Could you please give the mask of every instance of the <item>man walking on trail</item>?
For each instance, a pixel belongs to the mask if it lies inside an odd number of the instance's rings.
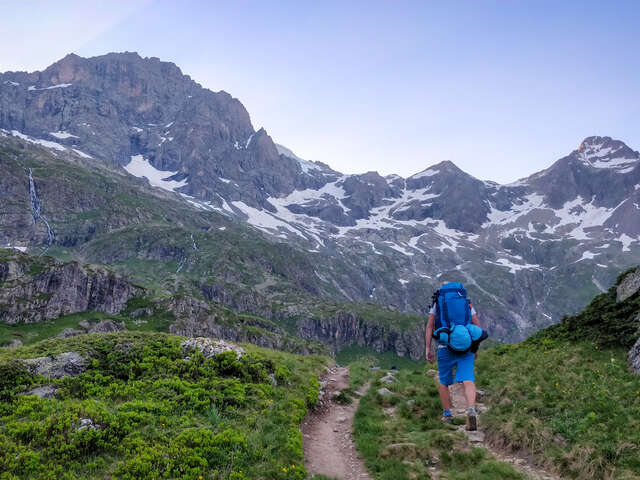
[[[434,294],[426,330],[426,357],[429,362],[433,362],[435,355],[432,349],[432,338],[438,338],[437,357],[439,376],[439,391],[443,409],[443,422],[452,423],[451,400],[449,388],[454,382],[454,376],[453,369],[456,368],[455,381],[463,384],[468,409],[467,416],[467,430],[477,430],[477,414],[475,408],[476,392],[474,370],[474,362],[479,341],[487,337],[485,332],[482,339],[474,338],[474,342],[471,346],[463,347],[465,351],[457,351],[452,344],[455,329],[464,324],[464,319],[458,322],[451,318],[456,314],[456,306],[451,307],[443,297],[451,292],[456,293],[458,297],[463,297],[466,304],[466,326],[476,325],[468,329],[473,331],[472,338],[479,329],[480,325],[477,314],[470,301],[466,300],[466,291],[460,283],[445,283],[441,289]],[[454,301],[462,302],[457,296]]]

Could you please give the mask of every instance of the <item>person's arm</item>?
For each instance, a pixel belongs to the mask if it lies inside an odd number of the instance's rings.
[[[481,328],[480,322],[479,322],[477,314],[473,314],[471,318],[471,322],[475,325]],[[478,357],[478,353],[476,352],[474,355],[475,359],[476,358]]]
[[[432,362],[434,358],[434,355],[431,348],[435,318],[435,314],[430,314],[429,317],[426,329],[426,335],[425,339],[426,349],[426,357],[429,362]]]

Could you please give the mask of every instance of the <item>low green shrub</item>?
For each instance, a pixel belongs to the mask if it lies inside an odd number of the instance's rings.
[[[109,476],[121,479],[303,479],[306,475],[303,465],[300,425],[309,405],[317,398],[317,375],[326,359],[314,356],[301,357],[244,345],[246,352],[239,360],[234,352],[223,353],[206,360],[201,354],[190,352],[187,360],[180,346],[181,338],[170,335],[153,333],[128,332],[113,334],[101,334],[46,341],[4,353],[0,366],[0,479],[103,479]],[[75,377],[51,380],[31,375],[17,359],[59,353],[65,351],[80,351],[91,358],[87,371]],[[18,394],[38,383],[54,384],[59,390],[55,399],[46,399]],[[269,375],[288,380],[275,387]]]

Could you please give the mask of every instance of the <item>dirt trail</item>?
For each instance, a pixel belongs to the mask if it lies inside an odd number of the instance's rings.
[[[487,410],[484,404],[477,402],[476,408],[480,415],[479,419],[478,431],[472,432],[467,432],[464,425],[458,428],[461,432],[465,433],[470,443],[484,447],[490,454],[499,460],[510,464],[519,471],[534,480],[561,480],[561,478],[536,466],[527,457],[520,457],[512,454],[510,455],[492,447],[488,442],[485,442],[485,435],[482,426],[482,413]],[[455,417],[466,418],[467,405],[464,393],[464,388],[462,384],[455,384],[450,388],[452,404],[452,411]]]
[[[367,480],[371,479],[357,451],[352,437],[353,419],[359,403],[359,396],[365,393],[369,385],[364,385],[357,393],[352,403],[347,405],[341,405],[332,401],[333,394],[349,386],[349,369],[344,367],[334,367],[323,380],[326,382],[325,393],[317,408],[310,414],[302,425],[303,441],[303,448],[306,468],[309,474],[319,474],[344,480]]]

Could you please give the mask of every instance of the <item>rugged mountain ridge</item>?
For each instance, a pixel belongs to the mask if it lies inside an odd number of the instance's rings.
[[[286,148],[274,143],[263,129],[255,131],[243,106],[229,95],[203,89],[173,65],[127,53],[85,59],[71,55],[40,73],[7,72],[0,77],[0,126],[6,136],[41,145],[53,153],[145,178],[156,195],[180,196],[195,210],[242,220],[297,252],[299,279],[308,293],[339,301],[373,302],[407,312],[426,313],[431,293],[444,279],[465,281],[486,325],[499,340],[515,340],[584,306],[592,295],[609,287],[620,270],[640,262],[640,164],[638,152],[609,137],[589,137],[573,152],[547,169],[508,186],[473,178],[450,162],[442,162],[406,179],[394,175],[383,177],[375,172],[345,176],[318,162],[305,161]],[[116,230],[103,219],[82,219],[80,225],[87,235],[78,235],[78,219],[69,224],[70,237],[61,238],[59,220],[52,221],[57,241],[91,253],[93,263],[131,262],[132,255],[103,239],[99,250],[95,232]],[[145,247],[132,258],[151,260],[171,259],[182,272],[193,273],[199,269],[188,250],[161,236],[169,233],[145,225],[127,240]],[[240,304],[233,288],[209,281],[203,291],[241,308],[255,303],[255,313],[270,309],[260,305],[260,291],[247,290]],[[26,216],[20,229],[5,235],[5,244],[31,245],[46,238],[41,225],[36,238],[24,233],[34,231]]]

